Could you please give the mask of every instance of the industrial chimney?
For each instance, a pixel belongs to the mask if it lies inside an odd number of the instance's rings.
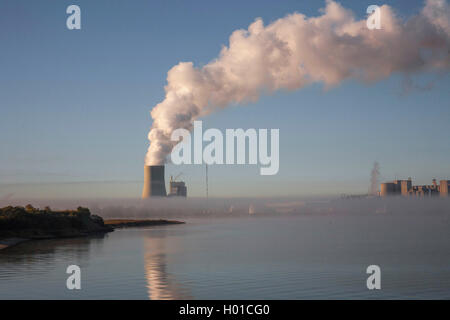
[[[164,170],[164,165],[158,165],[154,166],[144,166],[144,184],[142,198],[147,198],[157,196],[165,197],[166,195],[165,179]]]

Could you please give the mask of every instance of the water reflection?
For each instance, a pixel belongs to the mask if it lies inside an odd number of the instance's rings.
[[[68,261],[80,263],[89,261],[90,257],[90,252],[93,247],[101,246],[106,235],[96,235],[88,237],[65,239],[57,239],[33,241],[26,242],[10,248],[0,251],[0,280],[5,280],[18,277],[33,277],[34,275],[45,274],[51,270],[55,269],[57,262],[64,261]]]
[[[301,217],[297,218],[208,220],[196,221],[185,225],[117,230],[104,238],[84,238],[27,242],[0,252],[0,299],[267,299],[337,299],[395,298],[450,299],[450,236],[448,225],[435,217],[409,219],[379,215],[374,217]],[[383,271],[382,290],[375,292],[366,288],[366,267],[371,264],[379,264]],[[66,269],[69,264],[78,264],[82,269],[82,290],[67,290],[65,285],[67,278]]]
[[[159,231],[144,238],[145,258],[145,270],[149,300],[163,300],[186,299],[192,299],[192,298],[187,289],[177,282],[173,275],[168,270],[167,257],[166,253],[171,251],[169,248],[166,230],[157,230]]]

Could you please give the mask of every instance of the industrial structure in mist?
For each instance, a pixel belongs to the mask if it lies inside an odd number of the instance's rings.
[[[180,174],[174,178],[171,177],[170,182],[169,195],[166,191],[165,180],[165,165],[159,165],[147,166],[144,166],[144,183],[142,197],[144,199],[152,197],[187,197],[187,188],[184,181],[176,181]],[[432,184],[426,185],[413,186],[411,177],[406,180],[396,180],[389,182],[381,183],[379,195],[383,197],[390,196],[395,196],[399,195],[404,196],[414,196],[421,197],[436,196],[447,197],[449,196],[450,180],[440,180],[439,185],[436,179],[432,179]],[[378,164],[375,169],[378,174]],[[376,181],[376,177],[371,179]]]
[[[408,177],[408,180],[395,180],[392,182],[381,183],[380,196],[384,197],[387,196],[393,196],[397,195],[408,196],[417,196],[421,197],[430,196],[437,196],[448,197],[449,194],[450,180],[441,180],[439,184],[437,183],[436,179],[432,179],[432,184],[430,185],[412,186],[412,179]]]
[[[165,165],[156,165],[154,166],[144,166],[144,183],[142,197],[144,199],[152,197],[167,197],[165,182]],[[170,185],[170,189],[169,197],[176,196],[187,197],[187,187],[183,181],[176,181],[171,177]]]
[[[170,193],[167,195],[170,197],[176,196],[187,197],[187,188],[184,181],[176,181],[176,177],[175,180],[171,175],[170,186]]]

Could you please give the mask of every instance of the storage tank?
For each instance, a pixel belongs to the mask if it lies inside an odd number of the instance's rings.
[[[447,197],[449,194],[449,190],[450,180],[441,180],[440,183],[440,195],[443,197]]]
[[[395,193],[395,184],[391,182],[387,183],[382,183],[380,187],[380,194],[381,196],[385,196],[394,195]]]
[[[401,195],[406,196],[407,196],[409,191],[412,187],[412,180],[410,179],[406,180],[401,180]]]

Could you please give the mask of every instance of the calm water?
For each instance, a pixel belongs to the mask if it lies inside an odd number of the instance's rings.
[[[184,225],[118,230],[103,237],[27,242],[0,253],[0,299],[192,299],[320,299],[341,298],[345,299],[370,298],[450,298],[450,223],[447,217],[367,217],[238,218],[228,219],[193,220]],[[72,264],[80,265],[82,274],[82,290],[66,290],[66,267]],[[366,287],[366,267],[372,264],[380,265],[382,271],[381,290],[368,291]]]

